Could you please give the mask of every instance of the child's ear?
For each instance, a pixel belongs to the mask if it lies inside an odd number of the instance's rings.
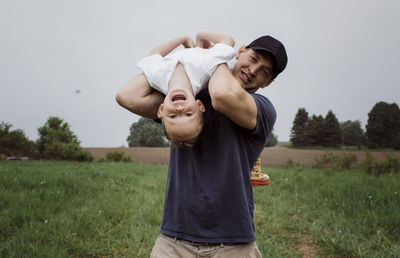
[[[164,104],[160,104],[157,114],[158,118],[162,118],[162,114],[164,106]]]
[[[202,104],[201,100],[196,100],[197,104],[199,105],[200,109],[201,112],[205,112],[205,107],[203,103]]]

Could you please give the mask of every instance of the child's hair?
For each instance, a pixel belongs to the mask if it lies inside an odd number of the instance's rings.
[[[203,117],[201,114],[199,117],[199,125],[195,134],[192,136],[186,139],[180,140],[182,139],[176,139],[172,138],[168,132],[162,119],[161,118],[162,122],[164,133],[167,138],[171,143],[172,144],[177,146],[181,148],[190,147],[191,147],[197,143],[201,134],[203,127]]]

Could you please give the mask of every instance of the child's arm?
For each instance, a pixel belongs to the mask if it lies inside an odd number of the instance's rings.
[[[213,44],[222,43],[233,47],[235,43],[234,39],[229,36],[223,34],[208,32],[199,32],[196,36],[196,46],[204,48],[209,48],[211,47],[210,42],[215,43]]]
[[[159,92],[150,87],[146,78],[144,74],[141,74],[131,80],[117,92],[116,96],[116,100],[118,104],[130,111],[136,114],[147,118],[154,119],[158,118],[157,116],[157,112],[160,105],[164,100],[164,96]]]
[[[131,80],[116,93],[116,100],[121,106],[134,113],[141,116],[154,119],[157,118],[157,113],[159,106],[164,101],[164,96],[159,92],[150,87],[148,80],[144,74],[140,74],[140,75]],[[166,55],[181,44],[186,48],[195,47],[193,40],[187,36],[182,36],[169,41],[168,41],[152,50],[150,55],[158,54],[162,56]]]
[[[177,38],[176,38],[166,42],[159,46],[153,49],[150,54],[151,55],[160,54],[158,55],[164,56],[168,54],[177,47],[182,44],[185,48],[190,48],[195,47],[193,40],[190,37],[186,36],[182,36]]]

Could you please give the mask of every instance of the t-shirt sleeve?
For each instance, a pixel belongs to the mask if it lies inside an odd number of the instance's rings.
[[[236,53],[233,47],[223,43],[217,43],[210,49],[204,57],[204,68],[211,77],[212,74],[218,65],[222,63],[226,63],[233,59],[235,57]]]
[[[157,55],[151,55],[140,60],[137,64],[138,69],[143,72],[146,77],[148,81],[150,86],[156,90],[166,95],[167,95],[168,91],[168,81],[165,79],[172,76],[164,73],[171,73],[166,63],[161,55],[155,54]]]
[[[257,107],[257,121],[256,128],[250,133],[255,136],[260,137],[260,139],[265,139],[266,143],[275,123],[277,115],[276,111],[273,105],[269,100],[268,98],[259,94],[251,94],[253,97],[256,103]]]

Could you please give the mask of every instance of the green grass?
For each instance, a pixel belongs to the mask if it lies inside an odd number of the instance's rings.
[[[349,171],[337,172],[307,168],[285,169],[273,169],[263,170],[272,178],[272,183],[268,187],[255,189],[255,201],[256,205],[255,222],[258,235],[258,244],[263,253],[268,257],[292,256],[296,246],[307,240],[309,246],[314,250],[316,255],[324,257],[400,257],[400,175],[374,177],[359,171]]]
[[[154,241],[158,233],[164,198],[166,167],[127,163],[80,163],[58,162],[1,162],[0,167],[0,251],[2,257],[92,257],[108,256],[110,257],[127,256],[147,257],[151,249]]]
[[[159,231],[162,215],[167,167],[133,163],[82,163],[39,161],[30,162],[0,162],[0,257],[148,257]],[[358,171],[348,171],[338,172],[308,168],[274,169],[263,168],[263,172],[268,174],[272,181],[270,186],[254,188],[255,204],[255,221],[258,246],[265,257],[301,257],[305,251],[317,257],[400,257],[400,175],[392,175],[376,177]]]

